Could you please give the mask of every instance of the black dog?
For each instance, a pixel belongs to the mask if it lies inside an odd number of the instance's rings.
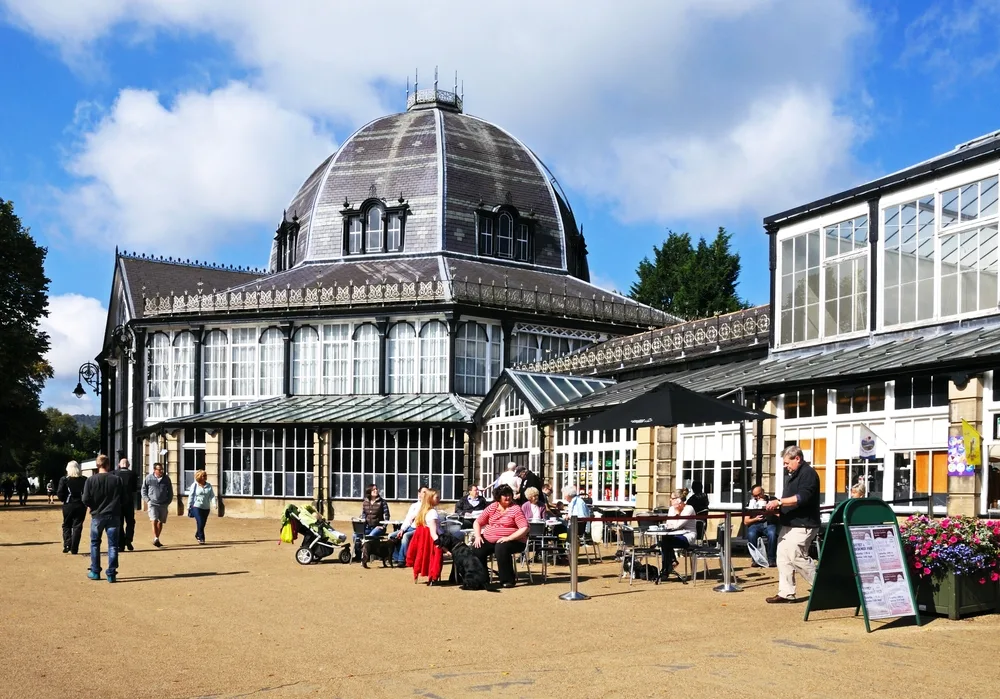
[[[464,539],[449,532],[441,532],[435,545],[450,552],[452,556],[453,574],[456,583],[460,583],[463,590],[489,590],[489,575],[484,565],[475,554],[471,548],[464,543]]]
[[[383,568],[388,565],[390,568],[394,567],[392,556],[396,542],[395,540],[387,539],[366,539],[362,546],[362,551],[361,560],[363,568],[368,569],[368,562],[374,558],[381,559]]]

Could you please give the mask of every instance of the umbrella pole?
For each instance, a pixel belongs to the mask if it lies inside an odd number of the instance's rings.
[[[715,587],[713,591],[728,593],[743,591],[733,580],[732,550],[731,546],[732,532],[731,511],[727,510],[725,514],[724,526],[723,559],[723,583]],[[740,425],[741,486],[742,488],[740,508],[742,512],[742,499],[747,490],[746,446],[746,423],[741,420]]]

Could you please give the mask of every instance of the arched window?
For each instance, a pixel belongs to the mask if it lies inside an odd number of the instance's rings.
[[[363,228],[360,216],[352,216],[348,222],[348,254],[358,254],[362,252],[363,234]]]
[[[513,220],[509,213],[504,212],[500,214],[498,224],[497,246],[498,245],[497,253],[499,257],[511,258],[513,254]]]
[[[309,326],[302,326],[294,333],[292,344],[292,392],[296,395],[310,395],[319,393],[318,371],[320,339],[316,329]]]
[[[260,350],[260,375],[259,394],[261,398],[281,395],[283,391],[284,345],[282,331],[276,328],[269,328],[262,333],[259,340]]]
[[[188,331],[183,331],[176,334],[172,344],[172,365],[171,369],[172,381],[172,404],[171,415],[176,417],[192,414],[194,409],[193,399],[194,395],[194,335]]]
[[[448,330],[446,325],[439,321],[432,321],[424,324],[420,331],[419,338],[420,368],[420,393],[438,393],[447,392],[448,348]]]
[[[401,214],[396,213],[388,215],[388,224],[386,234],[386,250],[389,252],[394,252],[402,250],[402,226],[403,218]]]
[[[164,333],[159,332],[151,335],[147,344],[147,417],[154,418],[169,417],[170,379],[170,338]]]
[[[213,398],[222,399],[228,397],[228,336],[224,330],[212,330],[205,335],[203,342],[203,363],[205,410],[212,410],[227,407],[227,402],[223,400],[209,400]]]
[[[324,394],[339,395],[350,394],[352,389],[351,374],[351,340],[349,324],[323,325],[323,346],[322,350],[323,372],[323,390]]]
[[[404,322],[398,322],[392,326],[388,333],[387,341],[389,393],[415,393],[418,383],[416,379],[416,369],[417,347],[416,332],[411,324]]]
[[[485,395],[487,391],[490,364],[489,359],[489,338],[485,327],[475,322],[465,322],[460,325],[455,339],[455,387],[457,393],[467,395]]]
[[[382,209],[377,206],[373,206],[367,211],[366,222],[366,252],[381,252],[383,247],[382,243],[383,231]]]
[[[353,339],[354,359],[354,394],[373,394],[379,391],[379,335],[375,326],[371,324],[365,324],[358,327],[355,331]]]
[[[539,360],[539,337],[534,333],[522,331],[518,331],[513,337],[513,363],[517,365],[531,363],[535,362]]]
[[[256,396],[257,380],[257,364],[258,330],[252,327],[240,327],[231,329],[231,395],[235,398],[251,398]]]

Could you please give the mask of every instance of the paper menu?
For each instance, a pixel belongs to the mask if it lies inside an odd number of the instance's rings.
[[[905,569],[902,551],[895,527],[888,525],[862,525],[848,527],[862,594],[868,618],[873,619],[914,615],[915,611],[909,583]]]

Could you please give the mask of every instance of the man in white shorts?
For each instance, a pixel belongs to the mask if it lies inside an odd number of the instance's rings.
[[[153,535],[153,544],[156,548],[162,546],[159,539],[163,525],[167,519],[169,506],[173,498],[173,490],[170,478],[165,474],[163,465],[158,462],[153,465],[153,473],[144,479],[141,490],[142,499],[147,505],[148,515],[152,525]]]

